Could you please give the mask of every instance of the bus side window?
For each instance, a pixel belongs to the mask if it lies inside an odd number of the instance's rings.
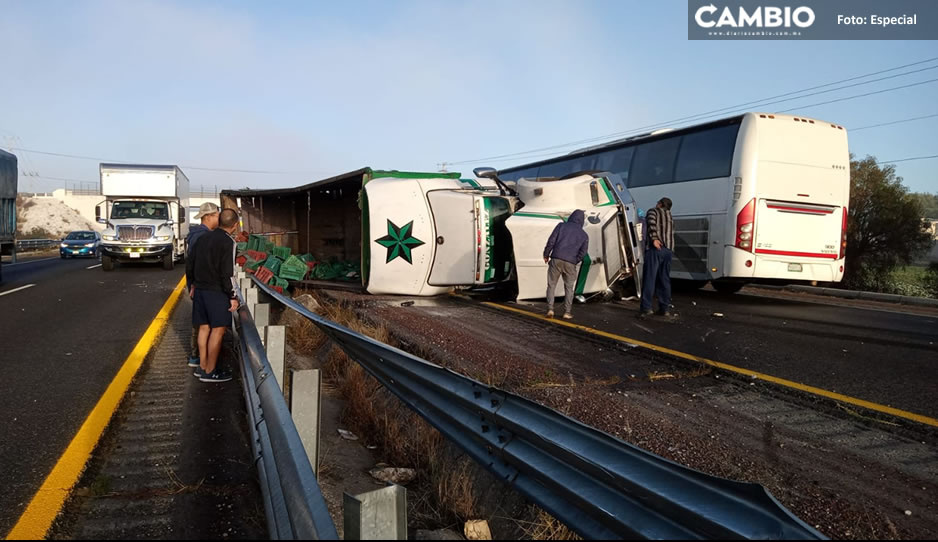
[[[679,182],[693,180],[725,177],[730,176],[739,125],[735,124],[685,135],[677,161],[675,180]]]
[[[639,145],[635,152],[634,162],[631,168],[629,186],[636,187],[658,185],[673,182],[674,166],[681,137],[672,137]]]

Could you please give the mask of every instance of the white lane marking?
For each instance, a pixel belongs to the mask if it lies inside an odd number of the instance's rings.
[[[2,296],[16,292],[22,290],[35,286],[35,284],[29,284],[24,286],[10,290],[0,293],[0,296]]]
[[[99,264],[86,267],[86,269],[93,269],[99,267],[100,267],[104,264]]]
[[[46,258],[42,259],[19,262],[11,264],[3,264],[4,267],[9,267],[19,265],[34,263],[51,260],[60,259],[60,257],[53,257],[51,258]]]

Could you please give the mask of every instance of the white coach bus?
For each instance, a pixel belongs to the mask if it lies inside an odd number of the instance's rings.
[[[564,156],[498,171],[501,180],[516,181],[521,178],[561,177],[580,171],[608,171],[619,174],[640,209],[651,209],[662,196],[672,198],[675,230],[675,246],[671,277],[696,281],[699,287],[709,280],[718,291],[733,293],[753,279],[776,279],[790,282],[805,281],[839,282],[843,276],[850,180],[850,166],[846,130],[840,125],[815,119],[778,114],[748,113],[734,117],[663,133],[655,132],[579,151]]]

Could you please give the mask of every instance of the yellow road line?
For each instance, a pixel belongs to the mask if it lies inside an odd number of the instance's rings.
[[[184,289],[185,277],[182,277],[125,362],[37,492],[7,537],[8,540],[30,539],[35,540],[44,538],[64,504],[74,486],[78,481],[94,449],[149,351],[163,333],[170,316]]]
[[[717,368],[770,382],[807,393],[850,404],[938,428],[938,419],[933,418],[848,396],[834,392],[742,368],[660,346],[561,320],[547,318],[539,314],[491,302],[482,302],[487,306],[524,315],[554,324],[582,331],[590,334],[641,347],[680,358],[708,365]]]

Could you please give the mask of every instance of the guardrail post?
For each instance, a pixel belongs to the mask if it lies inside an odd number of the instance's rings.
[[[311,465],[317,478],[319,469],[319,453],[321,418],[321,373],[319,369],[293,370],[289,372],[290,381],[288,402],[295,425],[302,441]]]
[[[248,288],[244,290],[244,298],[245,302],[249,309],[251,309],[252,315],[254,315],[253,306],[258,303],[258,290],[255,288],[249,286]]]
[[[272,372],[282,393],[283,394],[285,350],[285,326],[276,326],[266,325],[263,329],[264,343],[268,360],[272,369]],[[265,304],[260,304],[255,307],[262,307],[269,312],[269,305]]]
[[[256,303],[249,305],[253,316],[257,331],[261,339],[262,344],[266,346],[266,334],[265,329],[269,323],[269,312],[270,306],[267,304],[254,302]]]
[[[343,498],[344,510],[344,540],[407,540],[406,505],[406,488],[398,485],[392,485],[382,489],[354,496],[345,493]]]

